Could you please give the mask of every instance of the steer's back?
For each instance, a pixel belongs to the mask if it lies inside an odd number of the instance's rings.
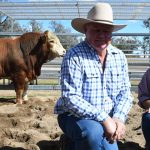
[[[22,53],[20,49],[20,38],[18,37],[14,37],[16,38],[0,38],[0,77],[2,77],[9,76],[12,71],[13,70],[14,70],[16,64],[22,63],[24,62],[22,58]]]

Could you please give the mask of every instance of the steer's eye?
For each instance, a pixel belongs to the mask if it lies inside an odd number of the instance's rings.
[[[55,41],[53,40],[49,40],[50,43],[55,43]]]

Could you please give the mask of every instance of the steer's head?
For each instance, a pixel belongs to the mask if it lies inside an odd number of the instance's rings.
[[[46,36],[47,46],[50,51],[50,56],[48,57],[53,57],[51,56],[56,57],[64,56],[66,52],[66,50],[65,50],[60,42],[60,41],[57,36],[53,33],[49,31],[45,31],[44,34],[45,38]]]

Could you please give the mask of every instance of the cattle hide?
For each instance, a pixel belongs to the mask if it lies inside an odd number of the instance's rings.
[[[65,54],[65,50],[62,46],[57,36],[53,34],[53,33],[49,31],[45,31],[44,33],[36,32],[29,32],[24,34],[19,37],[13,38],[0,38],[0,54],[1,52],[0,59],[0,78],[10,78],[13,82],[16,93],[16,103],[18,103],[22,104],[23,102],[23,96],[26,89],[26,87],[27,83],[31,81],[40,75],[42,65],[48,61],[52,60],[57,57],[62,56]]]

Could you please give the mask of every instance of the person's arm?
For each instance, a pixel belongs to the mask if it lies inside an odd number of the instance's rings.
[[[149,109],[150,107],[150,67],[144,74],[138,86],[138,92],[139,106],[145,109]]]
[[[128,114],[131,108],[132,104],[133,97],[132,96],[130,90],[130,86],[131,88],[128,74],[128,68],[127,61],[124,55],[124,58],[122,62],[123,66],[122,64],[122,70],[121,83],[117,83],[120,84],[121,84],[120,89],[120,91],[116,98],[116,101],[114,109],[113,119],[115,122],[117,127],[116,132],[116,136],[113,138],[116,140],[118,140],[122,138],[125,133],[126,128],[125,126],[125,122]]]
[[[124,123],[126,121],[127,117],[128,114],[132,106],[133,97],[132,96],[130,89],[131,85],[130,84],[128,73],[128,66],[126,57],[123,54],[122,63],[121,61],[122,65],[122,74],[120,82],[121,80],[121,82],[117,84],[122,84],[118,87],[120,87],[120,91],[117,96],[116,99],[115,105],[114,108],[113,118],[117,118],[122,122]]]
[[[118,140],[122,139],[125,133],[126,129],[124,122],[123,123],[120,119],[116,118],[113,118],[113,119],[116,124],[116,129],[115,133],[114,140]]]
[[[115,140],[116,142],[117,138],[116,133],[117,129],[117,125],[114,120],[110,117],[109,117],[104,121],[103,121],[102,125],[103,125],[105,132],[106,139],[111,143],[114,143]]]

